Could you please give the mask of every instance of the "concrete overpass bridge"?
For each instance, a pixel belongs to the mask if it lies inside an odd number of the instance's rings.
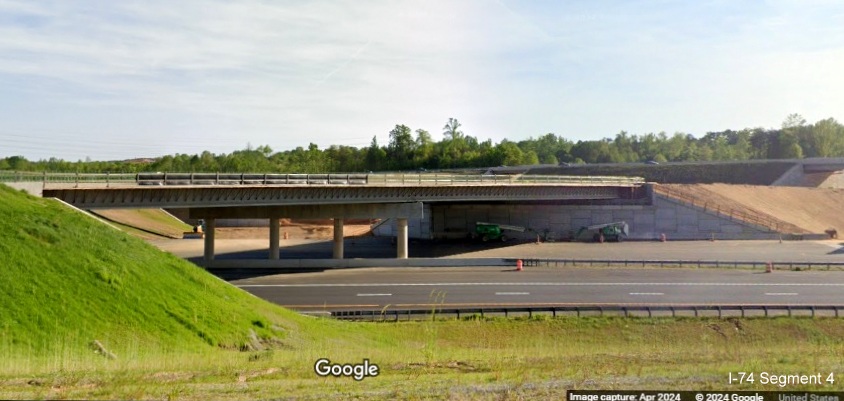
[[[142,174],[68,174],[18,173],[14,178],[5,181],[40,183],[43,196],[56,198],[82,209],[148,208],[189,209],[190,218],[205,219],[205,262],[213,262],[216,223],[218,219],[262,218],[270,220],[269,259],[279,259],[279,218],[310,219],[334,219],[333,257],[343,259],[343,223],[345,219],[393,219],[396,223],[397,258],[408,258],[408,219],[422,219],[427,206],[435,204],[508,204],[512,206],[537,204],[615,202],[640,202],[649,195],[642,178],[622,177],[588,177],[422,173],[418,174],[244,174],[167,173]]]

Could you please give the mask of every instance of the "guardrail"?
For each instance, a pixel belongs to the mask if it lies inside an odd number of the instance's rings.
[[[0,171],[0,182],[43,182],[45,186],[49,184],[79,185],[142,185],[146,186],[171,185],[354,185],[394,186],[405,185],[411,186],[470,185],[566,184],[585,185],[639,185],[645,183],[642,177],[580,176],[547,176],[468,174],[422,173],[396,174],[295,174],[257,173],[140,173],[136,174],[116,173],[59,173]]]
[[[782,230],[787,229],[798,232],[804,232],[792,224],[781,221],[766,215],[748,210],[738,210],[731,208],[722,208],[720,204],[703,200],[678,191],[673,191],[670,189],[659,185],[655,185],[653,190],[657,193],[675,200],[692,206],[701,208],[705,211],[712,212],[724,217],[749,223],[766,228],[771,231],[776,232],[782,232]]]
[[[589,316],[658,317],[662,316],[667,317],[690,316],[699,317],[757,317],[796,316],[817,317],[826,316],[839,318],[844,310],[844,305],[575,305],[569,306],[505,307],[483,307],[443,308],[433,307],[425,309],[399,309],[331,311],[330,315],[336,319],[353,320],[388,321],[409,320],[423,318],[430,319],[438,317],[454,317],[458,319],[476,316],[482,318],[502,315],[506,318],[524,316],[531,318],[535,315],[568,316],[584,317]]]
[[[821,269],[830,270],[834,269],[844,270],[844,262],[784,262],[762,261],[712,261],[690,260],[650,260],[586,259],[523,259],[509,258],[503,261],[515,266],[517,260],[522,260],[524,267],[568,267],[585,266],[594,267],[598,266],[615,267],[662,267],[695,268],[765,268],[770,265],[773,270],[802,270]]]

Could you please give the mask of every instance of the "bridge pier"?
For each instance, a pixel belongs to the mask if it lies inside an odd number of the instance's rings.
[[[408,218],[398,218],[397,221],[397,259],[408,259]]]
[[[333,259],[344,259],[344,220],[341,218],[334,218],[333,241]]]
[[[215,251],[214,247],[215,243],[215,234],[216,220],[213,218],[206,218],[205,221],[204,251],[204,258],[206,262],[214,261],[214,255]]]
[[[280,256],[279,251],[279,227],[280,219],[277,217],[271,217],[269,226],[270,230],[269,241],[270,241],[269,248],[269,260],[278,260]]]

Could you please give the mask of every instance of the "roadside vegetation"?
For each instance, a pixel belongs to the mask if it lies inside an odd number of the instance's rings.
[[[451,169],[542,164],[624,163],[645,162],[771,159],[790,159],[808,157],[844,157],[844,126],[832,117],[809,124],[801,115],[793,114],[788,116],[779,129],[750,128],[709,132],[699,137],[684,132],[632,134],[622,131],[614,136],[598,140],[574,141],[552,132],[517,142],[505,140],[495,143],[466,134],[458,120],[451,117],[438,134],[397,123],[390,131],[387,144],[379,144],[375,135],[369,147],[333,146],[321,150],[316,144],[278,152],[267,145],[251,147],[225,154],[216,154],[206,151],[196,154],[177,154],[154,158],[119,161],[68,161],[52,158],[48,160],[31,161],[22,156],[0,158],[0,170],[92,173],[97,172],[253,172],[312,173]]]
[[[33,197],[0,185],[0,346],[0,398],[201,399],[313,398],[398,399],[450,398],[455,399],[560,399],[567,389],[655,388],[662,389],[780,389],[772,386],[727,384],[727,372],[750,371],[789,374],[844,373],[844,322],[840,319],[697,319],[687,318],[631,319],[608,317],[562,318],[430,320],[395,323],[353,323],[299,315],[249,295],[190,264],[56,202]],[[314,361],[324,357],[340,363],[360,363],[365,358],[381,367],[381,375],[358,382],[350,378],[319,378],[313,372]],[[842,383],[832,386],[794,386],[790,389],[838,389]]]

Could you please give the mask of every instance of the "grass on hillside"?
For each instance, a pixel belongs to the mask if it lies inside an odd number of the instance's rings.
[[[234,349],[247,346],[253,335],[267,340],[284,338],[289,320],[297,315],[258,300],[172,255],[164,253],[140,240],[116,231],[81,213],[77,213],[54,201],[36,198],[0,185],[0,254],[4,258],[0,275],[0,305],[0,349],[6,354],[51,355],[57,352],[75,353],[86,349],[91,341],[99,340],[108,348],[121,351],[129,347],[143,347],[193,349],[211,346]]]

